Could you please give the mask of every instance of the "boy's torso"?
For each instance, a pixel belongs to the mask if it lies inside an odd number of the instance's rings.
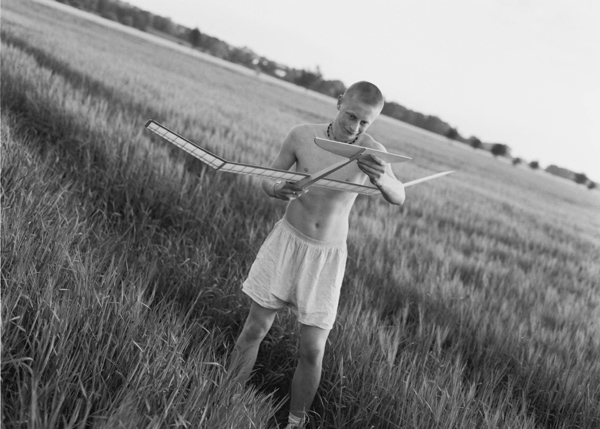
[[[348,218],[357,194],[332,190],[312,185],[309,192],[290,202],[286,211],[286,219],[296,228],[310,237],[324,241],[337,241],[341,239],[345,240],[348,232]],[[295,170],[301,172],[311,174],[323,169],[343,159],[342,157],[321,149],[314,142],[314,137],[326,137],[327,124],[303,125],[294,144],[296,160]],[[356,183],[364,183],[366,178],[354,162],[329,175],[328,178]],[[369,145],[370,136],[363,134],[356,143]]]

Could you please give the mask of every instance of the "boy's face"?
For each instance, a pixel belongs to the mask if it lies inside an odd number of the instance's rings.
[[[354,139],[360,134],[364,133],[373,122],[377,118],[381,111],[381,107],[371,105],[363,102],[358,97],[345,95],[338,98],[338,113],[335,120],[337,132],[344,134],[337,137],[350,141]]]

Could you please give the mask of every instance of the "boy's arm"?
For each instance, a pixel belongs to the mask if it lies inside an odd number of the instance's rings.
[[[299,140],[299,127],[294,127],[285,138],[278,154],[269,167],[288,171],[296,162],[296,154],[295,147]],[[291,200],[297,198],[307,191],[302,189],[296,185],[285,181],[278,180],[264,179],[262,185],[264,192],[271,197],[286,200]]]
[[[405,199],[405,192],[404,185],[395,176],[390,165],[377,156],[371,155],[357,159],[357,166],[368,176],[370,181],[379,189],[383,197],[390,203],[396,205],[402,205]],[[379,150],[385,150],[384,146],[380,145]]]

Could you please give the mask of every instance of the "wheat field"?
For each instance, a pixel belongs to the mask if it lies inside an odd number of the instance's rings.
[[[250,304],[239,288],[263,239],[283,213],[284,203],[266,198],[255,179],[218,174],[143,129],[150,117],[227,159],[267,165],[289,128],[300,122],[328,122],[335,114],[335,103],[251,74],[238,72],[30,1],[2,1],[1,65],[2,217],[2,421],[5,428],[275,428],[286,416],[289,386],[297,358],[297,322],[292,314],[282,312],[265,340],[248,390],[237,401],[230,401],[234,386],[224,368]],[[456,174],[409,188],[403,207],[390,206],[381,198],[358,197],[351,219],[348,263],[336,325],[327,344],[322,381],[312,411],[310,428],[600,428],[600,194],[522,166],[517,167],[382,116],[369,130],[391,150],[411,156],[413,161],[395,166],[396,176],[405,181],[448,169]]]

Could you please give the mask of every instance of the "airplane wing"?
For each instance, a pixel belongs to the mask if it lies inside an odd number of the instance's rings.
[[[200,147],[195,143],[180,136],[157,122],[151,120],[146,123],[145,127],[159,136],[187,152],[204,163],[216,170],[221,171],[261,177],[267,178],[267,177],[289,181],[297,181],[309,176],[308,174],[298,173],[290,171],[275,169],[228,161],[215,155],[209,151]]]
[[[371,148],[325,139],[317,137],[314,140],[317,145],[323,149],[341,156],[348,158],[355,156],[374,155],[382,159],[388,163],[396,163],[411,160],[411,158],[406,156],[401,155],[378,150]]]
[[[314,140],[317,145],[323,149],[349,159],[354,160],[365,155],[375,155],[382,159],[388,163],[397,163],[411,160],[410,157],[378,150],[361,146],[354,145],[316,137]],[[446,171],[404,183],[403,184],[405,188],[430,180],[435,179],[455,172],[453,171]],[[371,195],[379,193],[378,189],[374,187],[369,187],[375,191],[369,194]],[[299,182],[310,181],[309,177]]]
[[[177,134],[153,120],[149,120],[145,125],[145,127],[169,142],[182,149],[209,166],[218,171],[247,175],[264,178],[280,179],[292,182],[299,182],[305,184],[305,187],[316,186],[342,191],[359,193],[365,195],[378,195],[380,190],[368,182],[364,184],[360,184],[327,178],[326,175],[362,155],[373,153],[378,156],[385,155],[391,155],[392,162],[401,162],[411,159],[407,157],[371,149],[317,138],[316,140],[325,141],[324,145],[340,152],[345,153],[340,155],[352,159],[334,165],[312,175],[297,172],[228,161],[218,156]],[[454,171],[447,171],[404,183],[404,188],[452,173]],[[349,149],[339,145],[349,146],[354,149]],[[331,146],[330,141],[336,144]]]
[[[145,125],[145,127],[159,136],[190,154],[215,170],[264,178],[280,179],[293,182],[301,181],[303,179],[308,179],[312,176],[303,173],[277,169],[228,161],[216,155],[179,135],[153,120],[149,120]],[[349,192],[354,192],[367,195],[374,195],[379,193],[379,190],[373,186],[365,185],[325,178],[321,178],[311,185]]]

